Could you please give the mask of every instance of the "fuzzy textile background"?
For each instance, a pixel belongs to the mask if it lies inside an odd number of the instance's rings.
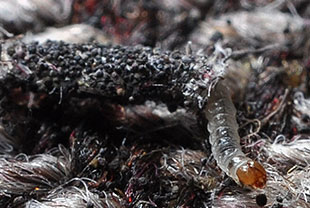
[[[255,0],[228,1],[194,0],[126,0],[122,1],[94,0],[54,0],[0,1],[0,207],[50,208],[84,207],[91,208],[116,207],[239,207],[267,207],[274,208],[297,207],[310,207],[310,41],[309,34],[310,3],[306,0]],[[224,168],[231,158],[225,153],[226,147],[233,148],[262,165],[267,177],[262,187],[247,186]],[[207,119],[206,113],[219,94],[219,83],[229,90],[226,101],[232,99],[233,105],[226,102],[217,108],[232,109],[227,120],[237,120],[227,124],[230,129],[240,136],[234,140],[224,140],[214,132],[209,125],[226,123],[211,113],[211,118]],[[226,167],[235,170],[239,167]]]

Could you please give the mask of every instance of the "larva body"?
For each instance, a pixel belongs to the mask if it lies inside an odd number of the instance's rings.
[[[213,155],[221,169],[228,175],[234,179],[237,183],[249,186],[253,188],[264,188],[266,181],[266,173],[263,167],[258,163],[250,159],[242,152],[240,144],[240,138],[238,134],[238,125],[235,118],[236,110],[232,102],[230,94],[228,90],[221,81],[216,86],[210,97],[204,110],[205,115],[208,120],[209,141],[211,145]]]

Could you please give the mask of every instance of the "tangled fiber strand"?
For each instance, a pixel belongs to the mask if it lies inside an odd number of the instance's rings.
[[[40,193],[46,191],[55,187],[68,178],[70,174],[70,157],[68,153],[64,148],[61,148],[61,151],[57,150],[53,150],[46,154],[41,154],[30,156],[24,154],[20,154],[14,157],[6,156],[1,156],[0,161],[0,184],[1,192],[5,194],[20,195],[25,193],[36,192]]]
[[[99,195],[88,190],[87,187],[83,188],[79,188],[74,186],[68,187],[59,187],[53,190],[45,197],[39,200],[41,201],[36,200],[32,200],[28,201],[25,205],[26,208],[50,208],[54,207],[65,208],[69,208],[73,207],[80,208],[90,207],[99,208],[108,208],[121,207],[121,199],[117,195],[113,194],[108,194],[104,192],[100,192],[101,198]]]

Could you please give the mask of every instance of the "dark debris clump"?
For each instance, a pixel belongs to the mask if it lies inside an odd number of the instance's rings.
[[[137,104],[149,99],[156,101],[160,95],[164,98],[163,102],[167,104],[169,108],[180,106],[191,105],[190,102],[194,99],[187,99],[187,97],[198,97],[198,91],[196,83],[201,83],[198,87],[206,89],[209,85],[208,81],[212,78],[216,78],[217,75],[211,72],[212,64],[207,62],[207,56],[194,57],[177,51],[163,51],[146,47],[107,46],[98,44],[69,44],[62,42],[50,41],[42,45],[35,44],[12,46],[8,50],[13,65],[12,70],[8,70],[1,79],[1,83],[6,83],[2,90],[11,96],[19,94],[19,100],[14,101],[19,105],[27,105],[31,108],[36,108],[47,98],[50,102],[57,103],[61,103],[73,95],[80,96],[88,94],[125,104],[133,103]],[[32,97],[32,100],[23,99],[23,97]],[[9,83],[10,78],[15,80]]]

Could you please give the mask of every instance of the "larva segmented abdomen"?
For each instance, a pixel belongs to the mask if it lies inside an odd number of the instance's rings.
[[[242,152],[240,144],[240,138],[238,134],[238,125],[236,119],[235,120],[236,111],[227,88],[220,81],[216,86],[208,101],[208,102],[205,108],[205,115],[208,120],[208,130],[210,134],[209,141],[211,145],[213,155],[221,169],[238,183],[256,188],[261,188],[265,186],[266,180],[266,173],[262,166],[249,158]]]

